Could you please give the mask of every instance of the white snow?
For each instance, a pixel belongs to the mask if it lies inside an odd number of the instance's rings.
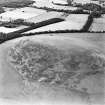
[[[44,2],[37,1],[39,2],[34,3],[33,6],[39,7],[43,7],[55,9],[58,9],[63,10],[61,9],[66,10],[77,10],[79,8],[76,7],[68,6],[56,5],[51,2],[42,1]]]
[[[46,12],[45,10],[36,9],[31,7],[25,7],[23,8],[17,9],[12,11],[8,11],[4,13],[0,14],[0,21],[8,21],[18,19],[27,19],[38,15]]]
[[[94,18],[93,22],[89,30],[90,31],[96,32],[105,31],[105,15],[101,16],[103,17],[98,18]]]
[[[50,2],[53,3],[51,2],[56,3],[63,4],[67,4],[67,0],[32,0],[35,1],[37,4],[37,2],[41,2],[41,3],[46,2]]]
[[[91,0],[75,0],[72,2],[77,3],[86,4],[87,3],[91,3]]]
[[[25,20],[26,22],[35,23],[41,22],[49,19],[56,18],[60,18],[62,14],[63,16],[63,13],[59,12],[47,12],[49,13],[45,13],[32,18],[27,19]]]
[[[88,19],[88,15],[86,14],[71,14],[65,19],[68,21],[72,21],[79,22],[86,23],[87,19]]]
[[[43,7],[48,5],[48,6],[53,4],[45,0],[40,1],[42,0],[36,0],[35,4],[34,2],[33,5],[34,6]]]
[[[53,6],[49,8],[51,8],[63,10],[77,10],[78,8],[77,7],[67,6],[55,5],[51,5]]]
[[[85,24],[88,18],[88,15],[80,14],[72,14],[68,16],[65,20],[65,21],[57,23],[52,24],[45,26],[35,29],[34,29],[30,31],[24,33],[31,33],[40,32],[49,31],[64,30],[78,30],[82,29],[82,28]]]
[[[29,26],[20,26],[15,28],[11,28],[3,27],[4,26],[0,27],[0,32],[4,33],[8,33],[20,30],[28,27]]]
[[[80,4],[92,3],[99,5],[100,5],[99,0],[74,0],[73,3],[78,3],[76,4],[82,3]]]
[[[65,0],[49,0],[50,2],[62,4],[67,4],[67,1]]]
[[[50,31],[63,30],[80,30],[83,26],[85,24],[81,23],[71,22],[73,21],[69,22],[71,21],[64,21],[62,22],[61,22],[49,25],[39,28],[26,32],[24,33],[32,33],[39,32]]]
[[[33,6],[42,7],[53,7],[54,6],[51,2],[43,1],[42,2],[38,1],[34,3]]]

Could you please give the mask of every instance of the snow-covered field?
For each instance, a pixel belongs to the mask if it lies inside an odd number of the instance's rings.
[[[33,6],[40,7],[45,7],[49,8],[63,10],[61,9],[66,10],[77,10],[78,8],[77,7],[67,6],[56,5],[51,2],[42,1],[44,2],[37,1],[37,2],[33,4]]]
[[[67,6],[56,5],[52,5],[52,8],[56,9],[65,10],[73,10],[71,11],[76,10],[79,9],[77,7]]]
[[[26,7],[18,9],[12,11],[8,11],[4,13],[0,14],[0,21],[8,21],[18,19],[26,19],[37,16],[38,15],[43,13],[47,13],[46,12],[45,10],[36,9],[31,7]]]
[[[23,29],[29,27],[27,26],[18,26],[20,27],[13,28],[1,27],[0,28],[0,32],[5,33],[9,33]]]
[[[105,15],[103,15],[103,16],[99,18],[95,18],[89,30],[91,32],[101,32],[105,31]]]
[[[100,5],[99,0],[74,0],[73,3],[81,4],[80,3],[82,4],[91,3],[92,3]],[[100,0],[100,1],[101,1],[102,0]]]
[[[68,4],[67,1],[68,0],[48,0],[51,2],[61,4]]]
[[[61,22],[48,25],[40,28],[34,29],[30,31],[24,33],[32,33],[39,32],[50,31],[65,30],[78,30],[82,29],[82,28],[85,24],[88,18],[88,15],[80,14],[76,15],[78,14],[72,14],[68,16],[65,20],[66,21]]]
[[[32,18],[27,19],[25,20],[26,22],[35,23],[41,22],[49,19],[55,18],[59,18],[64,14],[60,12],[49,12],[47,13],[46,13],[36,16]]]
[[[81,22],[85,24],[87,20],[89,15],[87,14],[71,14],[65,19],[68,21],[70,21]]]
[[[91,0],[75,0],[72,2],[77,3],[79,4],[80,2],[82,4],[91,3]]]
[[[62,21],[64,22],[61,22],[49,25],[39,28],[31,30],[32,31],[24,32],[27,33],[34,33],[38,32],[51,31],[64,30],[80,30],[82,28],[82,24],[80,23],[72,22],[66,21]]]
[[[50,2],[62,4],[67,4],[67,0],[34,0],[32,1],[39,2]]]

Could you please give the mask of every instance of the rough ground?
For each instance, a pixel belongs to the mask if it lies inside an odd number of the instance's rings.
[[[86,92],[76,91],[78,90],[73,89],[69,91],[65,90],[65,89],[46,86],[41,85],[38,83],[36,83],[36,91],[32,92],[32,88],[28,87],[24,87],[24,84],[22,83],[22,79],[18,73],[11,67],[9,65],[5,65],[7,64],[6,57],[8,48],[15,43],[21,39],[24,39],[22,38],[18,38],[20,39],[16,39],[6,42],[5,43],[0,45],[0,73],[1,71],[0,78],[0,94],[1,98],[6,99],[16,100],[24,102],[26,102],[26,100],[33,103],[33,100],[37,102],[36,103],[40,101],[46,104],[46,103],[50,105],[55,105],[58,103],[61,105],[70,105],[70,103],[72,103],[71,105],[75,102],[76,105],[77,105],[76,101],[77,102],[81,105],[103,105],[105,104],[101,103],[103,100],[101,100],[104,96],[103,95],[104,93],[103,90],[100,90],[103,94],[99,93],[93,94],[89,94]],[[68,50],[66,49],[77,48],[82,48],[86,49],[91,48],[95,49],[102,50],[102,52],[105,52],[104,49],[103,51],[104,47],[103,42],[105,41],[104,39],[105,37],[102,35],[97,35],[95,34],[91,36],[92,35],[84,34],[59,34],[55,36],[55,34],[52,35],[54,36],[44,35],[32,37],[28,37],[31,38],[34,40],[34,41],[44,43],[53,45],[61,49]],[[95,84],[100,83],[98,84],[104,85],[103,80],[95,83],[93,77],[91,77],[91,79]],[[95,91],[93,87],[91,88],[89,86],[90,90],[89,90],[91,93],[91,89],[93,89],[92,93],[94,91]],[[100,100],[98,102],[100,103],[96,104],[96,100]],[[86,78],[85,82],[87,82],[88,79]],[[97,77],[100,81],[99,77],[101,76],[97,76]],[[23,89],[25,89],[24,91],[23,93]],[[32,94],[29,93],[33,92],[32,93]],[[102,97],[101,98],[101,99],[98,98]],[[26,36],[25,38],[27,38]],[[103,44],[103,48],[102,47]],[[88,103],[90,104],[87,104]]]

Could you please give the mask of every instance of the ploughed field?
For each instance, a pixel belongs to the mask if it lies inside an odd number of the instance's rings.
[[[95,44],[95,40],[99,37],[91,37],[89,38],[70,35],[61,36],[57,35],[52,36],[46,35],[41,35],[39,36],[27,37],[16,39],[12,40],[14,41],[9,41],[3,44],[1,44],[0,49],[0,54],[1,52],[0,59],[1,57],[0,63],[1,79],[0,86],[1,84],[1,98],[7,98],[17,100],[15,99],[22,100],[34,101],[37,100],[38,102],[41,100],[45,102],[58,103],[62,102],[67,104],[68,105],[71,103],[74,104],[80,103],[82,105],[90,103],[94,105],[96,103],[101,104],[103,105],[104,97],[104,84],[105,56],[104,52],[100,49],[100,44]],[[100,42],[102,42],[101,40],[100,38]]]

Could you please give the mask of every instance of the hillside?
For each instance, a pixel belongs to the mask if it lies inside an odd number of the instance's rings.
[[[0,6],[3,7],[16,8],[25,7],[29,5],[34,3],[34,1],[30,0],[18,0],[20,1],[16,0],[0,0]]]
[[[64,61],[67,61],[70,56],[72,54],[76,55],[78,60],[73,60],[76,62],[81,61],[81,58],[80,60],[78,59],[79,55],[74,51],[78,51],[79,52],[86,51],[86,49],[94,49],[94,53],[93,50],[91,50],[95,56],[96,54],[95,50],[96,48],[98,52],[99,50],[97,49],[101,49],[97,43],[102,43],[100,42],[104,41],[104,37],[100,37],[100,34],[95,35],[97,34],[92,35],[88,34],[70,34],[66,35],[60,34],[56,34],[52,36],[48,35],[34,36],[21,38],[6,42],[6,43],[0,45],[0,73],[1,71],[0,77],[3,77],[0,82],[0,87],[2,90],[2,95],[0,98],[12,100],[16,100],[19,102],[23,100],[27,100],[25,102],[30,103],[30,101],[36,104],[36,103],[46,101],[47,105],[91,105],[96,105],[95,103],[97,103],[97,105],[103,105],[105,104],[99,104],[103,102],[103,98],[104,90],[103,88],[104,73],[100,72],[94,72],[94,73],[85,67],[81,65],[80,68],[76,69],[76,68],[73,71],[73,67],[78,67],[78,63],[77,62],[75,66],[68,66],[69,63]],[[16,43],[23,40],[28,42],[31,38],[35,43],[40,43],[40,45],[48,45],[51,49],[53,45],[53,47],[59,49],[63,54],[65,53],[61,51],[67,51],[70,55],[66,57],[68,58],[66,59],[61,59],[64,60],[61,65],[61,63],[56,63],[59,65],[49,66],[49,69],[46,69],[46,72],[40,72],[42,73],[46,73],[46,74],[48,78],[47,80],[49,79],[50,72],[47,71],[50,71],[56,74],[54,74],[54,78],[51,78],[51,81],[46,81],[45,80],[45,83],[43,78],[44,74],[40,74],[38,78],[29,84],[28,85],[26,81],[23,81],[23,80],[19,73],[14,70],[12,65],[11,67],[8,62],[6,60],[8,49]],[[27,43],[20,43],[19,45],[23,44],[24,45]],[[64,69],[62,64],[64,64],[65,69]],[[49,62],[51,60],[50,56],[49,58]],[[71,69],[65,67],[72,67]],[[53,104],[48,104],[48,102],[50,102]],[[64,103],[65,104],[60,104],[60,102]],[[81,56],[84,62],[83,56]],[[59,54],[57,53],[53,52],[55,53],[53,54]],[[4,105],[8,105],[8,104],[2,104]],[[69,51],[73,51],[73,53],[71,52]],[[103,54],[102,52],[100,56]],[[14,104],[10,104],[9,105],[13,105]],[[88,104],[84,104],[87,103],[88,101]],[[72,64],[71,61],[70,64]],[[65,83],[65,84],[62,83],[66,82]],[[76,103],[78,102],[79,104]]]
[[[20,2],[25,1],[23,0],[0,0],[0,4],[6,3],[6,2],[10,3],[11,2]],[[26,1],[30,1],[32,0],[24,0]]]

